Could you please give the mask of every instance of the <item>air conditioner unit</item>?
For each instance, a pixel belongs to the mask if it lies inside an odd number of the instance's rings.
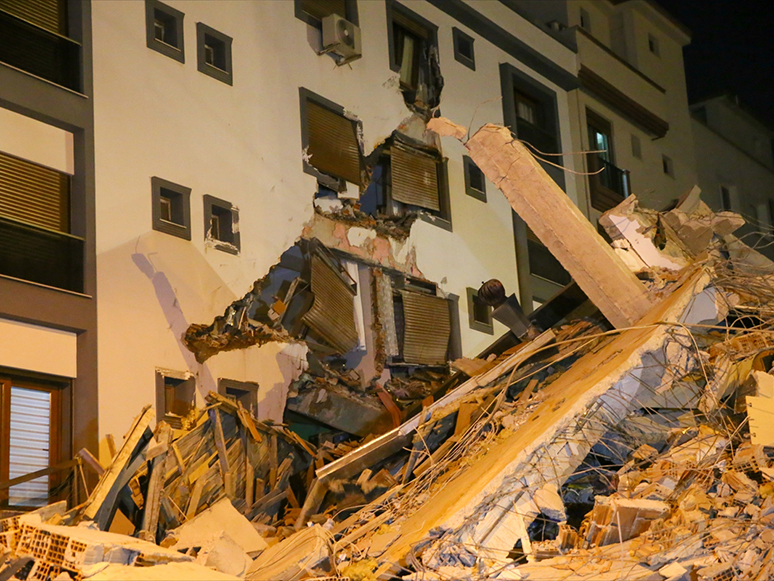
[[[341,65],[357,59],[361,57],[361,40],[359,27],[340,16],[336,14],[332,14],[322,19],[322,40],[324,53],[334,53],[340,57],[337,64]]]

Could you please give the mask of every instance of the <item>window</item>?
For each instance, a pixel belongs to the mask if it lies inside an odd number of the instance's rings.
[[[305,172],[315,176],[325,186],[339,192],[346,190],[346,182],[361,185],[361,152],[358,138],[360,123],[344,116],[344,108],[305,89],[300,88],[300,98],[302,125],[302,145],[306,154],[304,165]]]
[[[388,38],[391,70],[399,73],[400,83],[407,104],[428,108],[433,108],[440,103],[440,91],[444,83],[438,67],[437,34],[437,27],[428,21],[393,0],[387,0]]]
[[[673,163],[672,159],[665,155],[662,155],[662,165],[663,173],[671,177],[675,178]]]
[[[232,62],[232,38],[201,23],[197,23],[197,48],[198,70],[203,73],[229,85],[233,85]]]
[[[452,31],[453,35],[453,42],[455,59],[472,70],[475,70],[474,39],[456,27],[453,27]]]
[[[448,182],[446,175],[446,160],[436,153],[421,150],[396,141],[390,149],[389,172],[389,185],[387,189],[386,206],[388,214],[397,215],[404,213],[413,207],[442,220],[446,224],[438,223],[451,230],[451,215],[449,205]]]
[[[735,205],[731,187],[725,185],[721,185],[720,188],[722,209],[728,211],[732,211]]]
[[[580,8],[580,27],[588,32],[591,32],[591,18],[588,12],[584,8]]]
[[[308,24],[319,28],[323,18],[332,14],[337,14],[358,25],[358,13],[356,0],[295,0],[295,16]]]
[[[660,52],[658,39],[652,34],[648,34],[648,47],[650,52],[657,56],[660,56]]]
[[[641,141],[637,135],[631,134],[631,146],[633,158],[634,157],[638,159],[642,159]]]
[[[603,212],[616,206],[630,193],[629,172],[618,168],[614,163],[614,152],[612,126],[609,121],[592,111],[587,109],[586,114],[588,138],[590,151],[587,158],[589,174],[589,188],[592,207]]]
[[[184,54],[183,13],[156,0],[146,0],[145,4],[146,14],[146,41],[148,47],[180,62],[185,63]]]
[[[493,328],[492,307],[486,304],[479,299],[477,294],[477,290],[469,287],[467,289],[467,298],[469,321],[470,328],[481,332],[490,334],[494,333]]]
[[[182,425],[182,419],[188,416],[191,410],[195,408],[195,378],[185,373],[179,373],[156,370],[156,400],[157,418],[170,424],[173,428],[180,429]]]
[[[238,223],[238,209],[227,202],[209,195],[204,195],[204,228],[206,240],[213,241],[215,248],[234,254],[238,254],[240,250],[240,239]]]
[[[66,384],[6,377],[0,379],[0,480],[18,478],[34,472],[56,466],[62,458],[69,457],[69,438],[62,433],[69,389]],[[55,491],[63,473],[54,472],[49,475],[30,480],[0,491],[0,507],[29,508],[44,506],[55,500],[57,496]]]
[[[257,417],[258,411],[258,401],[257,396],[259,388],[259,384],[252,382],[244,382],[221,378],[218,381],[218,391],[220,394],[233,399],[241,404],[243,408],[249,412],[255,417]]]
[[[527,143],[539,152],[554,154],[561,153],[556,93],[507,63],[502,63],[500,68],[504,121],[518,139]],[[565,188],[565,178],[563,169],[542,163],[543,168],[561,188]],[[562,165],[562,155],[553,155],[548,158],[555,164]]]
[[[157,177],[152,177],[152,209],[153,229],[186,239],[191,241],[190,218],[190,189]]]
[[[484,202],[487,202],[486,193],[486,179],[483,173],[469,156],[463,156],[463,160],[466,194]]]

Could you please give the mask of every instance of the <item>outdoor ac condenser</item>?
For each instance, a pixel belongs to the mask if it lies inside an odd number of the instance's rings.
[[[322,36],[323,52],[328,53],[334,53],[340,57],[337,64],[341,65],[355,60],[361,57],[361,35],[359,27],[342,17],[336,14],[332,14],[322,19]]]

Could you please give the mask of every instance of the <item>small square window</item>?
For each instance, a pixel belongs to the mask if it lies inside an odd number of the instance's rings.
[[[198,70],[203,73],[229,85],[233,85],[232,62],[232,38],[201,23],[197,23],[197,44]]]
[[[673,161],[667,155],[662,155],[662,165],[663,173],[669,176],[674,178],[674,172]]]
[[[209,195],[204,195],[204,228],[206,240],[212,241],[217,249],[234,254],[238,254],[240,250],[240,239],[238,223],[238,209],[227,202]]]
[[[631,144],[633,158],[634,157],[638,159],[642,159],[641,141],[637,135],[631,134]]]
[[[463,156],[463,160],[466,191],[468,195],[484,202],[487,202],[486,193],[486,179],[483,173],[469,156]]]
[[[476,289],[468,287],[467,290],[468,305],[469,323],[470,328],[484,333],[493,334],[493,330],[492,307],[484,303],[478,298]]]
[[[591,32],[591,19],[589,14],[584,8],[580,8],[580,27],[588,32]]]
[[[657,38],[653,34],[648,34],[648,47],[650,52],[657,56],[660,56],[659,43]]]
[[[146,0],[145,4],[146,10],[146,41],[148,47],[184,64],[184,48],[183,25],[184,14],[183,13],[156,0]]]
[[[190,224],[190,189],[157,177],[152,177],[152,213],[153,229],[189,240],[191,239]]]
[[[221,378],[218,381],[218,392],[221,394],[238,402],[255,417],[257,417],[258,409],[257,397],[259,389],[259,384],[252,382],[245,382]]]
[[[454,26],[452,30],[453,36],[454,55],[456,60],[471,69],[475,71],[474,39],[470,36]]]
[[[156,370],[156,393],[157,419],[166,421],[174,428],[182,428],[181,422],[195,407],[195,377],[186,377],[185,373],[162,371]]]

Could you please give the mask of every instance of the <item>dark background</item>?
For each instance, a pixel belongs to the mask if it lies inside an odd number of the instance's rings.
[[[737,94],[741,105],[774,130],[774,28],[774,0],[658,0],[656,1],[692,31],[692,41],[684,50],[689,99],[692,102],[724,93]]]

